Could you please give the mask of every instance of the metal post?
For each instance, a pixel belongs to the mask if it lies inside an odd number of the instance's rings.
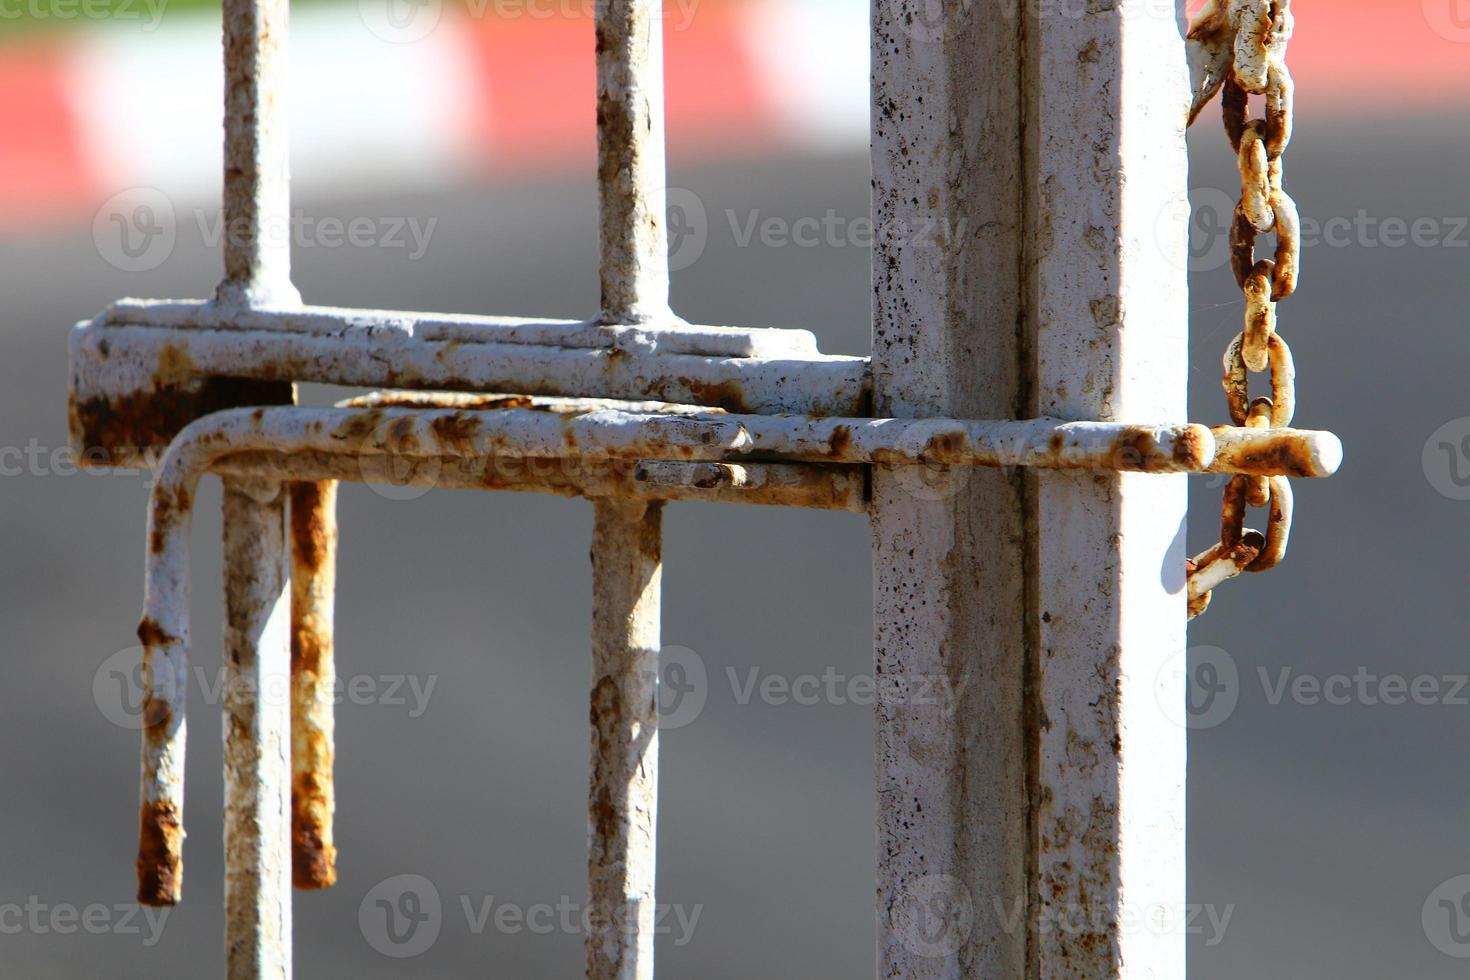
[[[878,976],[909,978],[1021,978],[1026,960],[1027,801],[1024,709],[1023,484],[1015,472],[876,467],[873,474],[875,671],[881,683],[876,711]],[[1018,418],[1022,381],[1015,326],[1020,316],[1020,26],[969,4],[936,5],[920,0],[873,0],[874,287],[873,370],[875,415],[902,417]]]
[[[1032,689],[1037,720],[1032,767],[1036,890],[1032,912],[1035,967],[1041,977],[1182,977],[1185,973],[1185,798],[1186,730],[1170,720],[1153,688],[1161,667],[1185,647],[1184,539],[1186,490],[1184,477],[1036,473],[1032,523]],[[1035,352],[1030,412],[1071,418],[1184,420],[1187,377],[1187,237],[1177,203],[1188,199],[1184,129],[1190,100],[1182,30],[1172,4],[1079,5],[1069,14],[1044,13],[1027,24],[1026,87],[1028,332]]]
[[[290,781],[289,608],[285,489],[279,482],[231,478],[224,480],[225,643],[223,728],[225,773],[225,897],[227,976],[230,980],[289,980],[291,973],[292,918],[291,914]]]
[[[223,34],[225,70],[224,221],[224,278],[217,291],[217,301],[224,306],[283,307],[298,305],[301,297],[290,281],[290,218],[286,67],[288,0],[223,0]]]
[[[876,670],[889,679],[878,713],[880,977],[1183,976],[1183,930],[1124,929],[1126,921],[1182,912],[1184,731],[1167,723],[1151,689],[1156,671],[1184,642],[1183,478],[1045,473],[1023,479],[976,471],[917,481],[915,471],[878,472],[874,476]],[[1172,16],[1141,3],[1007,15],[1015,7],[874,0],[875,408],[877,415],[1183,419],[1185,379],[1184,229],[1163,218],[1184,187],[1183,129],[1188,99],[1182,40]]]
[[[596,26],[600,225],[600,269],[603,321],[610,324],[647,322],[669,316],[668,255],[666,220],[662,0],[596,0]]]
[[[593,913],[586,941],[587,980],[652,980],[653,968],[658,755],[656,682],[658,665],[661,573],[661,504],[606,499],[595,501],[593,619],[592,755],[589,800],[589,905]],[[596,29],[602,323],[641,323],[670,317],[665,218],[662,9],[661,0],[597,0]]]
[[[589,835],[590,929],[586,939],[588,980],[653,980],[658,752],[657,676],[660,639],[659,606],[661,578],[661,504],[615,499],[597,499],[593,550],[593,681],[591,701],[591,781],[589,797]]]

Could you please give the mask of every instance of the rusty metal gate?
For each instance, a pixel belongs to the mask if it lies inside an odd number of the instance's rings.
[[[1271,206],[1290,238],[1279,166],[1283,137],[1285,2],[1231,0],[1196,42],[1205,58],[1193,101],[1175,4],[872,0],[873,356],[823,356],[807,331],[691,326],[670,311],[664,190],[661,12],[656,0],[597,0],[596,31],[602,313],[585,322],[304,307],[290,279],[288,245],[265,232],[288,218],[284,0],[225,0],[225,278],[207,302],[121,301],[72,333],[71,439],[91,464],[158,467],[148,515],[140,900],[165,906],[181,899],[190,520],[198,481],[211,472],[224,478],[227,976],[237,980],[291,975],[291,889],[333,884],[332,612],[336,481],[371,479],[387,459],[406,483],[581,495],[594,501],[588,978],[653,976],[661,514],[665,501],[694,500],[866,511],[874,534],[875,670],[894,695],[877,705],[877,958],[880,977],[1183,976],[1184,930],[1125,928],[1127,920],[1184,909],[1184,736],[1152,691],[1160,665],[1184,650],[1187,605],[1198,612],[1210,588],[1284,546],[1285,479],[1330,475],[1342,453],[1331,434],[1288,429],[1289,364],[1272,374],[1278,401],[1246,405],[1244,374],[1280,361],[1267,318],[1272,269],[1244,265],[1254,324],[1227,357],[1235,426],[1186,424],[1186,119],[1224,80],[1259,231]],[[1185,473],[1233,473],[1222,542],[1186,568]],[[294,405],[296,381],[381,389],[325,409]],[[1274,71],[1267,123],[1244,125],[1245,66]],[[1240,512],[1271,501],[1272,535],[1242,531]],[[250,696],[290,673],[291,704]],[[1083,931],[1048,928],[1060,913],[1086,919]],[[940,229],[925,245],[900,230]],[[944,697],[904,698],[918,684]]]

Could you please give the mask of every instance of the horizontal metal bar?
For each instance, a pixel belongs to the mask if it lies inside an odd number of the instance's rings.
[[[1201,472],[1213,459],[1214,443],[1209,430],[1197,425],[1155,426],[1053,420],[987,421],[834,418],[722,414],[680,415],[603,410],[569,413],[516,408],[484,411],[453,409],[284,407],[229,410],[211,415],[186,427],[164,461],[165,471],[176,454],[219,456],[223,450],[319,451],[364,456],[560,457],[724,461],[744,459],[807,462],[1006,466],[1146,472]]]
[[[599,321],[349,309],[313,306],[285,309],[231,310],[208,302],[124,299],[110,306],[94,323],[213,330],[274,330],[323,336],[343,336],[352,331],[430,341],[535,345],[586,349],[619,348],[716,357],[820,356],[815,336],[809,330],[692,325],[669,316],[666,322],[621,326],[603,324]]]
[[[323,452],[284,452],[256,450],[228,454],[210,463],[208,471],[222,475],[263,476],[283,480],[385,483],[406,487],[526,492],[593,499],[620,497],[650,501],[682,501],[780,506],[865,513],[865,467],[849,465],[745,463],[728,467],[744,472],[741,480],[714,483],[700,478],[700,471],[691,468],[688,482],[642,478],[648,467],[669,465],[660,461],[521,458],[393,457],[390,473],[357,457]],[[682,467],[722,466],[727,464],[676,464]]]
[[[1209,472],[1241,474],[1261,476],[1327,477],[1335,474],[1343,461],[1343,449],[1340,439],[1331,432],[1286,428],[1266,429],[1226,426],[1211,429],[1216,445],[1215,459],[1208,468]]]
[[[100,448],[113,457],[167,445],[184,424],[212,410],[289,401],[289,382],[477,391],[517,391],[531,394],[647,398],[755,413],[798,412],[850,416],[867,412],[867,360],[854,357],[719,357],[659,352],[658,348],[570,348],[519,342],[473,342],[461,339],[425,339],[375,322],[344,325],[341,334],[322,334],[273,329],[205,329],[87,323],[77,326],[71,337],[70,426],[74,447],[88,453]],[[274,384],[282,391],[262,390]]]

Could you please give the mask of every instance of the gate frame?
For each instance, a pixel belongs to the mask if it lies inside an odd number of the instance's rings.
[[[1331,434],[1185,423],[1185,124],[1189,101],[1181,14],[1138,3],[1096,11],[955,0],[873,0],[874,317],[872,358],[820,355],[809,332],[689,325],[669,312],[663,191],[662,22],[658,0],[597,0],[601,315],[583,322],[304,308],[289,276],[289,247],[265,234],[290,216],[284,119],[287,0],[225,0],[225,277],[210,303],[121,302],[72,332],[72,442],[89,465],[145,465],[166,449],[150,505],[140,863],[140,901],[172,905],[181,890],[189,522],[197,479],[210,471],[225,477],[227,692],[266,690],[269,676],[291,673],[291,708],[226,699],[226,939],[230,980],[289,978],[293,841],[299,886],[332,883],[331,717],[314,699],[331,680],[332,480],[372,479],[363,462],[401,452],[411,481],[590,496],[596,509],[589,845],[589,979],[653,977],[660,506],[668,498],[870,511],[873,526],[875,667],[886,683],[877,710],[878,972],[881,977],[1182,977],[1184,930],[1125,929],[1142,914],[1183,912],[1184,731],[1154,694],[1158,670],[1185,645],[1184,472],[1328,476],[1342,453]],[[293,407],[295,381],[403,387],[324,410]],[[555,472],[485,474],[472,463],[559,459]],[[908,696],[919,686],[944,692],[938,703]]]

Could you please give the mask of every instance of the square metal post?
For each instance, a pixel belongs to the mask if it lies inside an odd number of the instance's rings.
[[[877,715],[878,976],[911,978],[1021,977],[1026,957],[1027,804],[1024,705],[1023,481],[1014,470],[874,468],[870,512],[873,528],[875,671],[879,681]],[[873,8],[874,415],[901,417],[1015,418],[1021,414],[1022,377],[1017,327],[1021,314],[1020,27],[969,3],[941,5],[918,0],[875,0]],[[1019,908],[1021,928],[1005,925]]]
[[[880,977],[1180,977],[1184,970],[1183,931],[1129,928],[1159,909],[1182,913],[1184,730],[1169,723],[1153,692],[1155,673],[1184,643],[1183,525],[1185,490],[1182,477],[1028,475],[877,470],[874,477],[875,663],[884,684],[877,720]],[[1185,187],[1184,125],[1187,93],[1181,25],[1159,5],[1017,4],[875,0],[873,37],[874,315],[875,415],[1184,419],[1186,232],[1174,207]]]

